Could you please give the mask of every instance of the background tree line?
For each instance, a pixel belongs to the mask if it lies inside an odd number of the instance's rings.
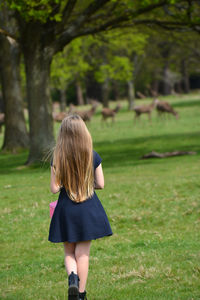
[[[87,104],[90,98],[100,101],[107,108],[109,99],[116,100],[120,98],[128,98],[130,110],[133,106],[134,97],[151,96],[155,97],[157,94],[167,95],[174,93],[189,93],[190,89],[190,83],[195,75],[199,82],[200,88],[200,67],[198,50],[200,47],[200,39],[197,33],[185,32],[180,35],[174,32],[153,31],[149,31],[145,28],[140,28],[140,30],[131,30],[119,29],[112,32],[76,39],[60,53],[55,56],[52,63],[51,74],[52,99],[61,102],[61,110],[66,110],[66,104],[72,103],[76,105],[80,105]],[[199,85],[194,83],[192,88],[197,88]]]
[[[113,0],[86,1],[64,0],[24,1],[5,0],[1,2],[0,19],[0,58],[1,84],[5,110],[5,126],[4,149],[15,151],[19,148],[29,147],[29,157],[27,163],[32,163],[36,161],[40,161],[46,151],[51,148],[54,142],[51,99],[50,94],[50,86],[59,88],[64,98],[69,84],[75,82],[79,103],[81,103],[82,88],[86,91],[91,79],[101,85],[101,96],[104,106],[108,106],[109,91],[110,85],[115,86],[116,93],[122,92],[118,87],[127,84],[129,88],[129,108],[133,105],[134,89],[135,85],[143,69],[146,76],[141,82],[152,85],[147,77],[155,73],[155,85],[160,89],[159,80],[162,73],[164,85],[169,84],[169,78],[175,78],[174,74],[185,74],[184,78],[188,78],[189,70],[183,56],[182,61],[183,73],[178,70],[172,58],[172,42],[159,34],[149,35],[150,29],[161,28],[166,30],[183,32],[187,30],[199,33],[200,29],[200,5],[199,1],[185,0],[180,1],[170,0],[153,0],[135,1],[123,0],[119,1]],[[23,111],[20,70],[21,57],[23,59],[26,85],[26,94],[29,116],[29,134],[27,131]],[[162,48],[155,57],[157,70],[150,63],[146,70],[145,60],[149,62],[148,54],[152,51],[150,39],[154,39],[153,46]],[[121,32],[120,28],[126,29],[128,32]],[[76,38],[90,36],[81,40]],[[181,47],[177,47],[177,55]],[[166,92],[170,92],[171,85]],[[112,35],[110,30],[115,30]]]

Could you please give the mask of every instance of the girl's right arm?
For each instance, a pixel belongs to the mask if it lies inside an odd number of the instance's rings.
[[[95,170],[94,178],[95,186],[94,185],[95,189],[103,189],[104,187],[104,177],[101,163]]]
[[[50,189],[53,194],[54,194],[60,191],[60,186],[57,185],[55,178],[55,173],[53,167],[51,167],[51,176]]]

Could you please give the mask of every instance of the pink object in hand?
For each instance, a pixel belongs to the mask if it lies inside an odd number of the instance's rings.
[[[50,205],[50,218],[52,218],[54,211],[58,201],[53,201],[55,202],[51,202]]]

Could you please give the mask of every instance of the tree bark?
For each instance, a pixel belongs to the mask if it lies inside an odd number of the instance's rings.
[[[65,112],[66,110],[66,89],[61,89],[60,92],[61,97],[60,98],[60,110],[61,112]]]
[[[133,80],[130,80],[126,83],[128,83],[128,109],[131,110],[132,110],[134,106],[135,92],[134,84]]]
[[[170,83],[168,71],[169,71],[168,64],[168,62],[166,62],[166,63],[163,70],[163,94],[166,95],[170,95],[172,90],[172,87]]]
[[[102,97],[103,107],[108,107],[109,105],[109,80],[107,79],[103,82],[102,87]]]
[[[154,91],[155,95],[158,95],[159,85],[159,80],[158,79],[154,79],[152,83],[152,91]]]
[[[84,105],[84,102],[82,89],[81,84],[79,80],[77,80],[76,83],[77,100],[77,104],[80,105]]]
[[[23,49],[24,51],[24,55],[26,71],[27,89],[27,95],[29,110],[30,138],[30,151],[28,159],[27,164],[30,164],[37,161],[41,161],[49,150],[51,150],[54,144],[53,128],[52,109],[52,105],[50,97],[50,90],[49,85],[50,77],[50,66],[53,54],[49,48],[45,48],[39,47],[37,41],[33,40],[34,35],[32,31],[32,42],[27,40]]]
[[[5,109],[5,132],[3,145],[3,149],[7,151],[17,152],[19,150],[24,148],[28,148],[29,144],[29,138],[25,122],[24,114],[23,109],[23,103],[21,90],[20,77],[20,50],[18,44],[14,40],[11,42],[5,36],[0,36],[0,52],[1,74],[2,89],[4,101]]]
[[[118,82],[114,80],[112,85],[114,97],[114,101],[115,99],[116,101],[119,100],[120,96],[119,86]]]
[[[189,93],[190,92],[190,88],[189,77],[188,73],[185,58],[183,61],[182,59],[181,65],[182,81],[182,83],[183,89],[185,93]]]
[[[175,83],[174,90],[175,88],[175,92],[182,94],[183,92],[180,80],[179,82]]]

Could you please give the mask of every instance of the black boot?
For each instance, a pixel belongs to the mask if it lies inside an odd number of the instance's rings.
[[[82,293],[79,292],[79,300],[87,300],[86,293],[86,291]]]
[[[69,275],[69,279],[68,294],[68,300],[79,300],[79,279],[78,275],[74,274],[74,272],[73,272]]]

